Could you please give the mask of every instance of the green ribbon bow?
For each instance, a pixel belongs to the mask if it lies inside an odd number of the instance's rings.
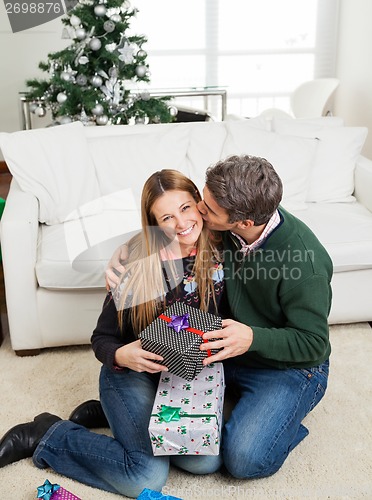
[[[160,422],[179,421],[183,417],[196,418],[209,417],[213,417],[217,418],[216,414],[191,414],[181,411],[181,407],[174,407],[165,405],[161,405],[161,410],[157,413],[150,415],[153,416],[158,417]]]

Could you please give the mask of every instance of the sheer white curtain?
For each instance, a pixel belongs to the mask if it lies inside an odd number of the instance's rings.
[[[228,95],[228,112],[246,116],[255,116],[266,108],[277,107],[289,111],[289,96],[293,89],[306,80],[321,77],[335,76],[335,66],[337,43],[338,11],[338,0],[136,0],[132,0],[132,5],[138,8],[139,12],[133,26],[133,32],[146,34],[148,41],[146,48],[151,74],[151,88],[174,88],[214,86],[226,87]]]

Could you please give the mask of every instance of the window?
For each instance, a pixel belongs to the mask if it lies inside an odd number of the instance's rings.
[[[146,47],[151,74],[151,88],[175,88],[213,86],[226,87],[228,96],[226,112],[247,116],[255,116],[267,108],[276,107],[289,111],[289,94],[301,83],[312,78],[335,76],[335,64],[338,20],[338,0],[189,0],[185,1],[167,0],[133,0],[133,5],[140,9],[133,25],[133,32],[145,34],[148,39]]]

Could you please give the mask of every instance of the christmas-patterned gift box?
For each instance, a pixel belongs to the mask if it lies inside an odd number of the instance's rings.
[[[163,356],[164,361],[161,363],[168,367],[169,372],[191,381],[203,368],[202,362],[204,358],[218,352],[218,348],[208,351],[200,351],[200,346],[203,341],[203,334],[208,331],[218,330],[222,328],[222,318],[189,306],[181,302],[176,302],[169,307],[154,321],[146,328],[139,335],[143,349]]]
[[[195,379],[189,382],[173,374],[163,374],[160,379],[149,425],[149,433],[154,455],[218,455],[219,451],[222,421],[225,383],[222,363],[214,363],[204,368]]]
[[[63,488],[59,485],[50,483],[48,479],[46,479],[43,485],[37,488],[37,496],[36,498],[44,500],[81,500],[81,499],[67,490]]]

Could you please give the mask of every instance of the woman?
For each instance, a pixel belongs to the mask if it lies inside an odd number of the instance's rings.
[[[192,181],[176,170],[163,170],[152,175],[144,185],[141,202],[142,232],[130,240],[128,264],[119,289],[107,294],[100,317],[92,336],[92,345],[96,356],[103,364],[100,376],[100,399],[114,437],[94,433],[74,422],[61,420],[56,416],[45,413],[37,416],[33,422],[19,425],[8,431],[0,443],[0,467],[32,455],[35,465],[40,468],[50,467],[57,472],[94,487],[136,498],[144,487],[160,491],[167,480],[170,462],[190,472],[201,474],[214,472],[221,466],[220,456],[153,456],[148,431],[148,425],[160,373],[168,369],[162,364],[162,357],[142,349],[138,334],[168,306],[178,299],[206,311],[217,313],[223,290],[223,273],[217,250],[210,233],[203,229],[203,220],[196,206],[201,199],[200,193]]]

